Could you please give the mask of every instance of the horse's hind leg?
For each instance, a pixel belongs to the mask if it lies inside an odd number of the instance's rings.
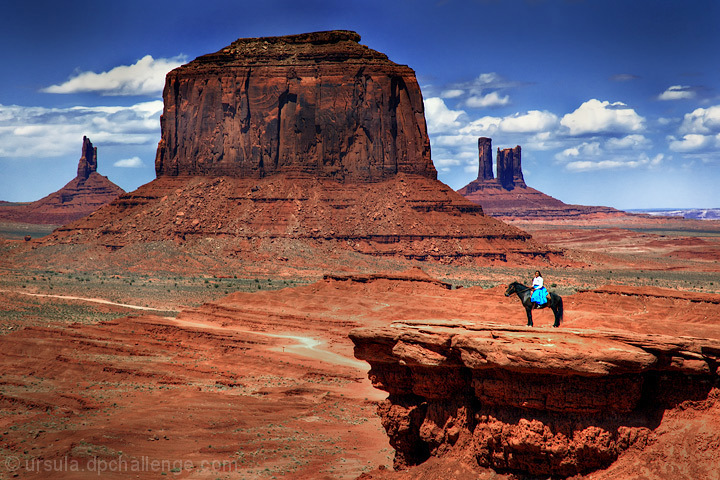
[[[560,313],[557,307],[553,307],[553,311],[555,319],[553,326],[554,327],[559,327],[560,325]]]
[[[532,327],[533,325],[532,313],[530,308],[526,308],[526,310],[528,321],[527,326],[528,326]]]

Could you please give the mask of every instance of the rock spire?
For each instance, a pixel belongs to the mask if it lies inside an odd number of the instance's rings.
[[[77,178],[87,180],[90,174],[97,171],[97,147],[93,146],[89,138],[83,135],[83,141],[81,158],[79,159],[77,173]]]

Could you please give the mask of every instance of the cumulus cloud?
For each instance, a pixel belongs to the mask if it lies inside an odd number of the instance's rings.
[[[637,149],[649,146],[651,142],[641,135],[631,135],[626,137],[604,142],[598,140],[583,142],[579,144],[565,149],[555,155],[555,159],[564,164],[567,170],[575,172],[628,168],[653,167],[659,165],[665,157],[661,153],[651,158],[645,152],[637,153]]]
[[[183,64],[186,60],[184,56],[155,59],[150,55],[146,55],[134,64],[118,66],[106,72],[97,73],[89,71],[78,73],[62,84],[49,86],[41,90],[46,93],[65,94],[87,92],[97,93],[107,96],[126,96],[130,95],[147,96],[156,96],[162,93],[166,74],[171,70]]]
[[[584,142],[579,145],[573,146],[565,149],[560,153],[556,155],[556,158],[561,161],[566,160],[570,160],[581,157],[595,156],[599,156],[600,152],[600,146],[599,142]]]
[[[512,133],[518,132],[525,133],[530,133],[545,132],[555,128],[558,123],[558,117],[550,112],[545,111],[531,110],[524,114],[517,113],[513,115],[503,118],[499,125],[501,131]]]
[[[670,87],[664,92],[658,96],[658,99],[663,101],[672,100],[691,99],[695,97],[696,93],[688,86],[675,85]]]
[[[158,100],[124,107],[88,107],[80,106],[64,108],[25,107],[16,105],[8,106],[0,105],[0,157],[23,158],[47,158],[77,153],[83,136],[88,136],[95,144],[114,145],[155,145],[160,138],[160,125],[159,118],[163,108],[163,102]]]
[[[456,99],[460,100],[460,104],[469,108],[490,108],[508,105],[510,102],[510,96],[501,92],[506,89],[516,87],[521,84],[506,79],[494,72],[480,74],[472,80],[467,82],[462,82],[451,84],[441,91],[439,97],[446,99]]]
[[[463,110],[453,110],[449,109],[442,98],[436,97],[432,97],[424,100],[425,113],[427,125],[429,132],[434,133],[457,131],[463,124],[458,120],[466,114]]]
[[[611,102],[592,99],[585,102],[572,113],[564,115],[560,122],[561,125],[569,130],[570,135],[579,135],[609,133],[623,133],[636,132],[644,130],[645,119],[639,115],[631,108],[621,102]]]
[[[496,91],[483,95],[469,97],[465,102],[465,105],[471,108],[486,108],[502,106],[509,104],[510,102],[509,96],[507,95],[501,97]]]
[[[605,145],[608,149],[615,150],[637,149],[650,147],[652,143],[649,139],[642,135],[638,134],[633,134],[618,138],[611,138],[606,141]]]
[[[708,108],[699,108],[690,113],[686,114],[680,127],[680,134],[707,134],[720,132],[720,105],[716,105]]]
[[[491,136],[499,130],[500,125],[503,120],[501,117],[485,116],[471,121],[464,126],[459,130],[461,134],[476,136]]]
[[[687,153],[702,151],[712,147],[718,146],[718,139],[720,136],[716,137],[710,135],[692,134],[686,134],[680,140],[672,136],[668,138],[669,148],[673,151]]]
[[[140,168],[146,166],[139,157],[135,156],[133,157],[119,160],[113,163],[113,167],[128,168]]]

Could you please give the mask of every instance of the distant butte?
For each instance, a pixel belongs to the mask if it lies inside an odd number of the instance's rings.
[[[481,205],[485,213],[491,216],[506,219],[565,219],[627,215],[623,212],[610,207],[574,205],[565,203],[526,185],[522,172],[521,159],[521,147],[498,149],[496,158],[497,170],[497,178],[493,176],[491,138],[482,137],[478,138],[479,159],[479,169],[478,178],[457,191],[473,203]]]
[[[93,146],[89,138],[84,136],[83,141],[81,158],[79,159],[76,177],[59,190],[35,202],[0,206],[0,218],[23,223],[36,224],[61,225],[85,217],[126,192],[107,178],[97,173],[97,147]]]

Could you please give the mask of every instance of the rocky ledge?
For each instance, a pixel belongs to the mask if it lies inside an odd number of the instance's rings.
[[[720,341],[614,331],[538,329],[491,324],[439,321],[395,323],[385,328],[357,328],[349,334],[355,345],[355,356],[371,364],[369,376],[374,386],[390,393],[379,407],[379,415],[396,451],[395,464],[397,469],[419,464],[432,456],[455,458],[504,473],[566,477],[608,467],[628,448],[644,448],[666,411],[687,401],[703,401],[718,384],[717,368],[720,357]]]

